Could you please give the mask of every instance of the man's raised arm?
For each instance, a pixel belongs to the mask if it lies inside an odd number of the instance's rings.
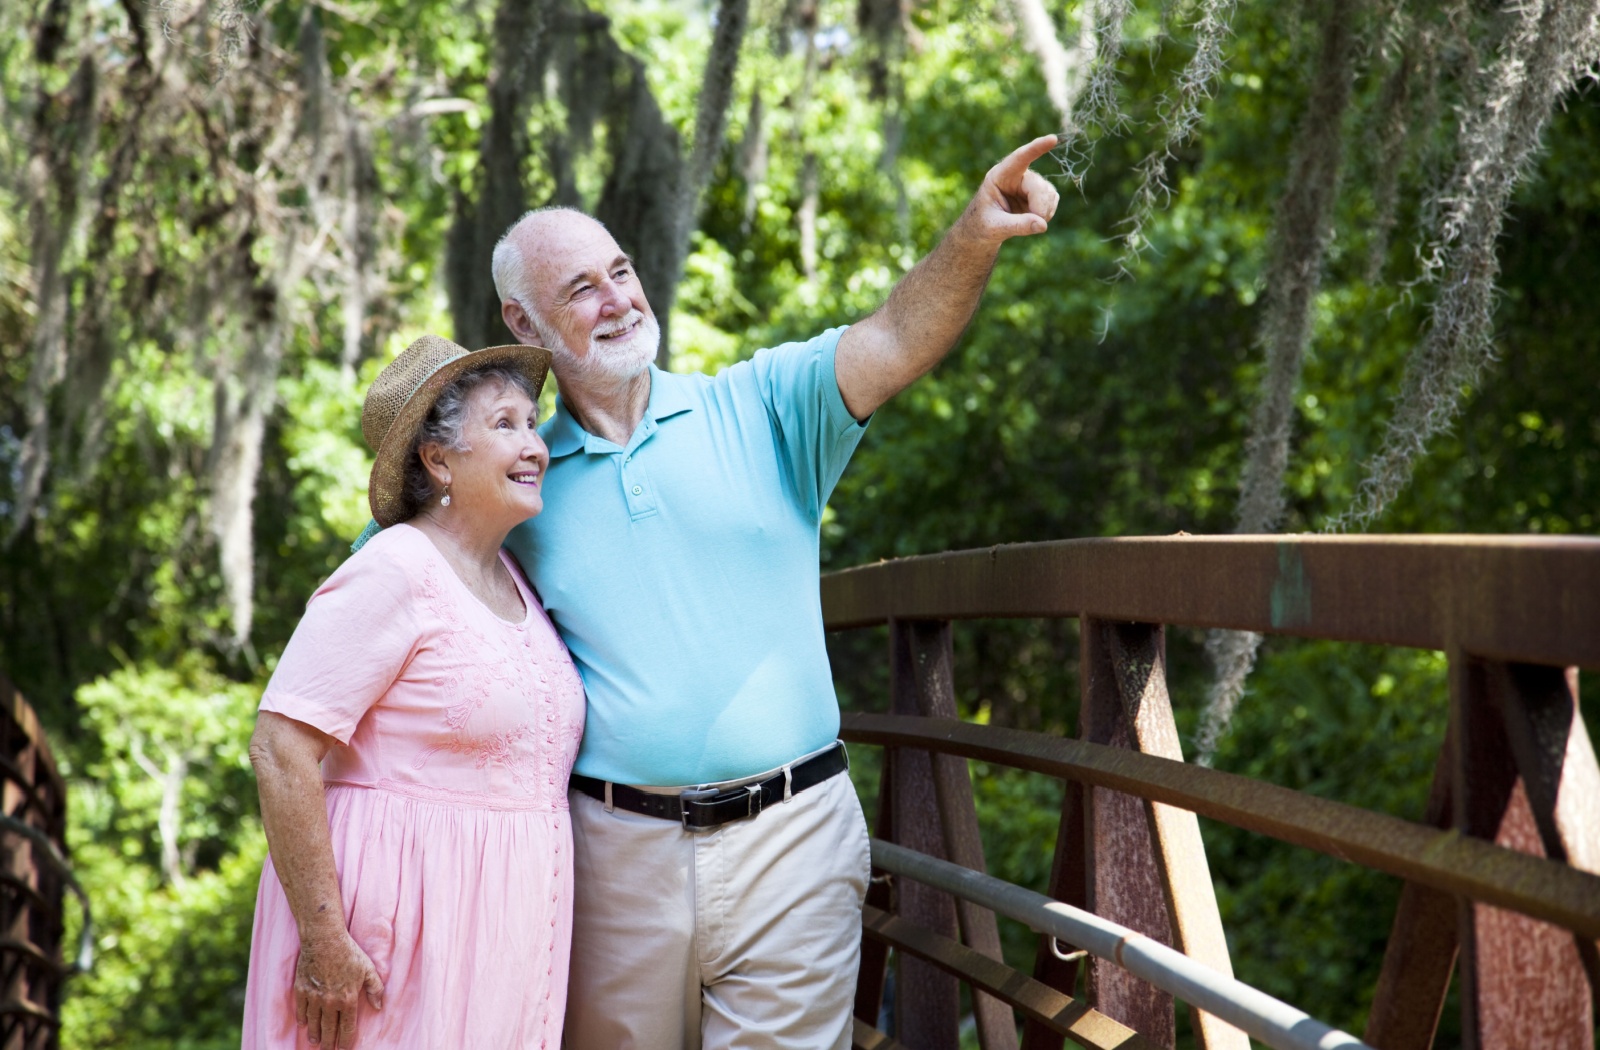
[[[1060,199],[1055,187],[1028,166],[1054,148],[1058,139],[1052,135],[1034,139],[992,167],[971,202],[937,247],[899,281],[882,307],[847,330],[838,344],[834,369],[845,404],[855,418],[863,419],[935,365],[952,348],[976,310],[1002,243],[1011,237],[1044,233]]]

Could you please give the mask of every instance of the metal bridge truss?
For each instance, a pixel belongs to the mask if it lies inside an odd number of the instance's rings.
[[[957,1046],[958,981],[970,986],[980,1045],[996,1050],[1021,1048],[1172,1046],[1175,998],[1188,1004],[1198,1047],[1245,1049],[1248,1035],[1274,1047],[1357,1045],[1357,1040],[1235,981],[1198,823],[1199,815],[1395,876],[1404,881],[1363,1042],[1387,1050],[1430,1048],[1458,960],[1466,1047],[1593,1047],[1600,971],[1600,772],[1578,708],[1578,668],[1600,669],[1600,540],[1538,537],[1175,537],[1029,543],[899,560],[824,576],[824,620],[831,631],[886,624],[890,627],[891,713],[846,715],[844,739],[886,749],[856,1008],[857,1047],[944,1050]],[[1406,820],[1183,762],[1166,683],[1165,624],[1442,650],[1449,656],[1450,720],[1422,821]],[[1076,617],[1079,621],[1080,734],[1076,740],[957,721],[949,623],[958,618]],[[967,758],[1047,774],[1067,785],[1047,897],[987,877]],[[1043,934],[1031,976],[1001,962],[995,910],[1022,920]],[[894,1039],[876,1029],[891,946],[898,953]],[[1074,999],[1079,967],[1087,967],[1084,994]]]

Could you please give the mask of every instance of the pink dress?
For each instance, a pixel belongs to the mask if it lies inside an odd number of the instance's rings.
[[[330,750],[322,766],[333,848],[348,926],[385,984],[385,1008],[376,1012],[362,999],[356,1046],[362,1048],[559,1048],[571,941],[572,850],[565,789],[583,726],[585,693],[565,647],[509,556],[502,552],[528,611],[521,624],[503,622],[467,590],[424,532],[403,524],[378,534],[315,592],[263,696],[260,707],[312,725],[346,745]],[[256,909],[243,1023],[243,1050],[310,1047],[294,1016],[292,986],[299,944],[295,922],[270,857],[264,866]]]

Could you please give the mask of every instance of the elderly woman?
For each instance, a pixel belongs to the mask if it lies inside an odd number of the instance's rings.
[[[265,691],[251,749],[270,854],[260,883],[246,996],[243,1047],[442,1047],[555,1048],[560,1045],[569,956],[572,877],[566,785],[583,724],[583,688],[567,652],[513,560],[499,550],[509,529],[542,510],[540,485],[549,455],[535,429],[535,402],[549,363],[548,351],[523,345],[468,352],[443,339],[425,336],[383,370],[368,393],[361,421],[365,439],[377,452],[368,490],[373,516],[384,528],[336,570],[312,598]]]

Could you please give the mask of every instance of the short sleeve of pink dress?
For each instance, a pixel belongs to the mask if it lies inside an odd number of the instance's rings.
[[[307,724],[347,744],[366,712],[385,695],[409,662],[424,638],[405,565],[397,557],[363,556],[359,552],[336,571],[312,596],[261,701],[261,710],[279,713]]]
[[[330,830],[349,928],[385,982],[385,1008],[376,1012],[362,1002],[358,1046],[380,1048],[483,1046],[554,1049],[560,1045],[571,931],[571,841],[565,788],[583,726],[583,687],[564,646],[510,557],[502,555],[522,594],[527,614],[519,624],[501,620],[468,591],[424,533],[401,524],[378,534],[315,592],[264,693],[261,709],[299,720],[340,741],[322,762]],[[269,856],[258,896],[245,1007],[243,1048],[310,1048],[294,1019],[292,982],[299,946],[296,926]]]

